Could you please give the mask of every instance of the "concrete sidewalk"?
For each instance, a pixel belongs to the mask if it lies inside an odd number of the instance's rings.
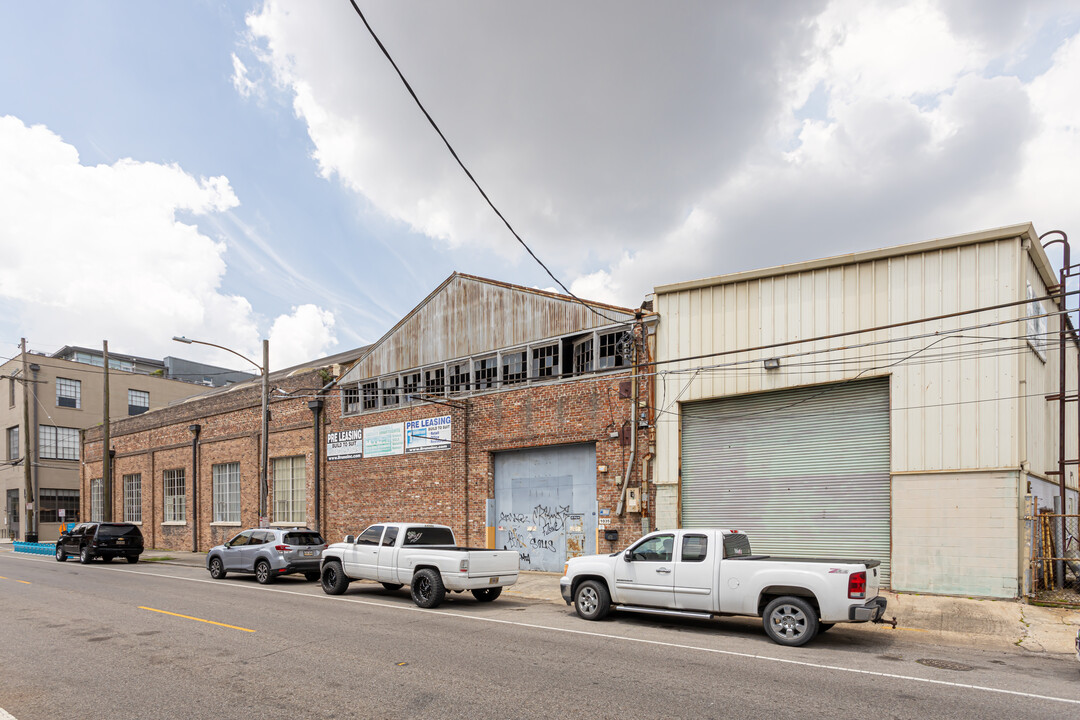
[[[897,633],[906,635],[918,633],[919,640],[944,644],[1030,651],[1066,655],[1075,654],[1076,633],[1080,626],[1080,610],[1042,607],[1006,600],[978,599],[905,593],[883,592],[889,603],[887,617],[897,617],[897,629],[866,624],[852,624],[844,627],[855,631]],[[559,575],[554,573],[522,572],[517,583],[504,591],[504,596],[555,603],[565,606],[559,591]],[[205,553],[152,550],[146,550],[142,556],[144,562],[205,567]]]

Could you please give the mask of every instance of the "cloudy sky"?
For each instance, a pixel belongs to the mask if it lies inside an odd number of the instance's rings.
[[[495,204],[560,280],[581,296],[635,307],[660,284],[1032,221],[1039,233],[1058,228],[1080,239],[1080,7],[1074,2],[1004,0],[723,2],[375,2],[358,3],[423,102]],[[175,355],[236,365],[234,360],[169,341],[177,334],[224,344],[257,358],[260,337],[270,337],[274,368],[373,342],[454,270],[545,289],[555,285],[498,221],[423,117],[347,1],[42,2],[0,0],[0,357],[12,356],[22,335],[38,351],[77,343],[145,356]]]

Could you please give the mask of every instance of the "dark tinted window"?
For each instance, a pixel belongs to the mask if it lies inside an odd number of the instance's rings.
[[[752,554],[747,534],[735,534],[725,535],[723,539],[724,551],[724,557],[727,558],[731,557],[748,556]]]
[[[367,528],[357,539],[355,544],[362,545],[378,545],[383,531],[383,526],[378,525]]]
[[[248,544],[250,540],[250,531],[246,531],[241,533],[230,540],[228,544],[232,547],[244,546]]]
[[[433,527],[408,527],[405,532],[405,539],[402,545],[409,546],[427,546],[442,545],[453,546],[455,543],[453,533],[449,528]]]
[[[683,537],[681,558],[683,562],[702,562],[706,558],[708,546],[706,535],[686,535]]]
[[[252,532],[252,539],[249,544],[254,545],[258,545],[265,544],[274,540],[274,535],[272,531],[262,530]]]
[[[394,546],[398,534],[398,527],[388,527],[384,535],[382,542],[382,546]]]
[[[141,538],[141,532],[137,526],[131,525],[110,525],[104,524],[99,526],[97,536],[101,538],[108,537],[116,537]]]
[[[308,546],[320,545],[325,544],[323,539],[318,533],[312,532],[289,532],[284,535],[284,543],[289,545]]]

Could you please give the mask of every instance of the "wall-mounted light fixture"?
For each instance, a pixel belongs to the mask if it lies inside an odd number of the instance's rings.
[[[763,365],[766,370],[774,370],[780,368],[780,362],[779,358],[768,358],[763,361]]]
[[[602,464],[597,466],[597,471],[600,473],[607,473],[608,471],[608,466]]]

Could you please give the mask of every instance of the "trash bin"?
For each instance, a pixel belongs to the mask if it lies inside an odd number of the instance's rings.
[[[27,532],[25,536],[25,542],[32,543],[38,543],[38,532]]]

